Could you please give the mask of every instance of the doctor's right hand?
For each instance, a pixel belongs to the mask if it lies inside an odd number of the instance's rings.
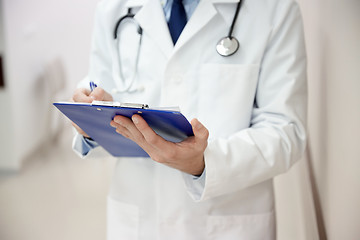
[[[101,101],[113,101],[113,97],[110,94],[100,87],[96,87],[92,92],[88,89],[84,88],[80,88],[76,89],[71,99],[72,102],[77,102],[90,103],[94,100]],[[90,138],[81,128],[74,123],[72,121],[72,124],[76,129],[79,133],[85,137]]]

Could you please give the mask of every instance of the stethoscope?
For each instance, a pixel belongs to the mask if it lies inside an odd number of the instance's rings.
[[[117,54],[119,69],[119,74],[121,79],[126,83],[122,68],[120,56],[119,42],[120,40],[118,32],[119,28],[121,24],[124,20],[129,19],[133,21],[137,26],[137,31],[140,37],[139,40],[138,48],[135,61],[135,66],[133,75],[131,79],[127,85],[122,89],[115,89],[116,93],[132,92],[141,91],[145,88],[140,87],[133,89],[132,88],[136,78],[141,47],[143,29],[141,27],[134,19],[135,14],[132,12],[132,8],[129,8],[127,14],[121,17],[117,22],[115,26],[114,33],[114,38],[117,42]],[[235,24],[240,11],[243,0],[240,0],[237,5],[237,6],[229,32],[227,36],[220,39],[220,40],[216,45],[216,50],[219,55],[225,57],[231,56],[237,52],[240,46],[239,42],[236,37],[232,35]]]
[[[237,5],[237,6],[229,32],[227,36],[222,38],[217,44],[216,46],[216,50],[218,54],[224,57],[227,57],[232,55],[238,51],[240,45],[239,42],[236,37],[232,36],[233,30],[242,4],[242,2],[244,0],[240,0]]]
[[[127,92],[129,93],[133,92],[142,91],[144,90],[144,87],[142,86],[132,89],[134,83],[137,75],[138,65],[141,47],[142,39],[142,35],[143,31],[140,25],[136,22],[134,18],[135,14],[132,13],[132,8],[129,8],[127,14],[122,17],[117,21],[114,32],[114,39],[116,40],[117,52],[117,58],[119,70],[119,75],[123,82],[124,82],[125,86],[123,89],[115,89],[114,88],[113,93],[123,93]],[[131,80],[130,80],[128,85],[126,87],[126,80],[124,76],[121,62],[120,43],[120,37],[118,37],[118,31],[121,23],[127,19],[128,19],[134,22],[137,26],[137,32],[139,35],[139,39],[138,48],[135,61],[135,66]]]

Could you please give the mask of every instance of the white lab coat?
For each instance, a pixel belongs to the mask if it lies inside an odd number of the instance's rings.
[[[179,106],[187,119],[198,118],[210,131],[209,143],[205,153],[206,170],[203,176],[203,183],[189,175],[157,163],[148,158],[118,159],[108,200],[108,239],[182,240],[217,239],[225,240],[244,239],[275,239],[274,195],[272,178],[286,171],[299,159],[305,148],[306,90],[306,60],[301,17],[298,5],[292,0],[245,0],[233,32],[240,42],[240,50],[231,57],[220,57],[215,50],[216,43],[228,33],[234,14],[237,0],[201,0],[197,8],[184,29],[174,48],[172,43],[162,8],[159,0],[106,0],[99,3],[96,18],[90,70],[85,86],[92,80],[111,93],[116,101],[146,103],[152,106]],[[116,93],[116,89],[123,89],[124,85],[118,74],[119,67],[113,31],[117,20],[126,13],[129,6],[138,6],[135,18],[143,29],[143,36],[137,75],[134,88],[144,87],[143,91],[128,93]],[[129,78],[135,66],[134,60],[138,46],[138,38],[134,24],[124,24],[120,32],[120,49],[124,75]]]

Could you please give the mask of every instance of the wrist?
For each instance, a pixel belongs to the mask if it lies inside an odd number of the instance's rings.
[[[205,165],[204,156],[201,156],[201,159],[200,157],[198,161],[195,162],[198,162],[198,165],[190,174],[196,177],[200,177],[202,174],[205,168]]]

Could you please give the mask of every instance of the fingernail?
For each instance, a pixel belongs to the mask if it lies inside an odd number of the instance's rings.
[[[136,116],[133,116],[132,119],[135,124],[139,124],[137,123],[139,122]]]
[[[93,96],[89,96],[94,100],[95,100],[95,97]]]

